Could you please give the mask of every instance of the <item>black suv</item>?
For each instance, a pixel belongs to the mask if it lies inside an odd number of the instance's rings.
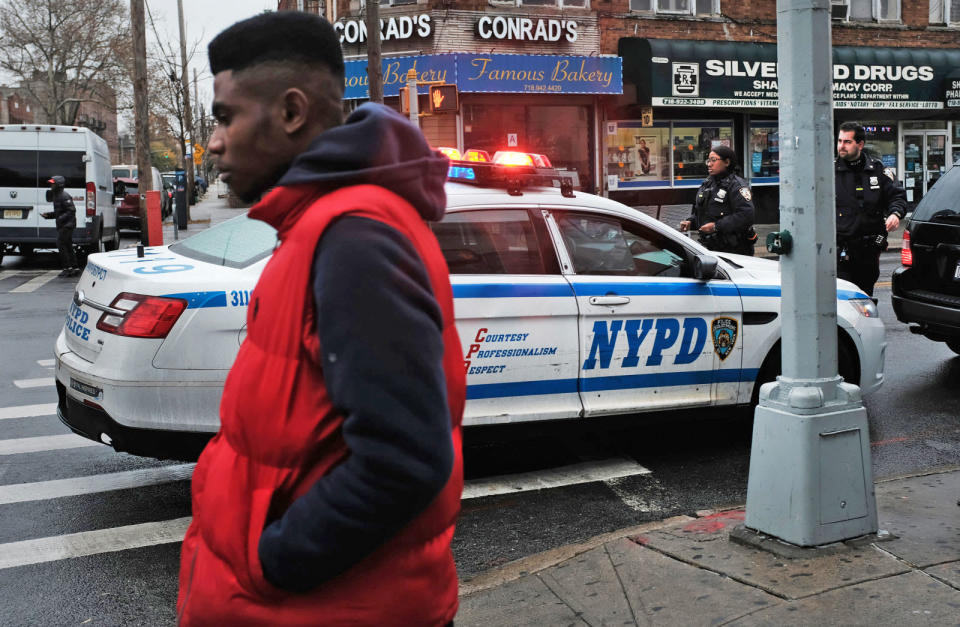
[[[921,334],[932,340],[945,342],[954,352],[960,354],[960,167],[954,167],[938,180],[919,203],[905,226],[901,256],[902,267],[894,271],[892,279],[892,304],[897,317],[902,322],[911,324],[911,331]]]

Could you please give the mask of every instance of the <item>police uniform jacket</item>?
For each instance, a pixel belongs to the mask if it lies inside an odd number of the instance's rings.
[[[906,212],[906,195],[904,190],[884,173],[884,167],[881,161],[869,157],[866,153],[862,153],[862,158],[866,160],[861,172],[854,168],[843,158],[836,158],[835,179],[837,222],[837,242],[842,243],[873,235],[882,235],[886,233],[885,221],[888,216],[897,215],[901,220]]]
[[[714,221],[717,234],[728,236],[746,235],[746,231],[754,222],[754,209],[751,193],[746,181],[732,172],[728,171],[719,177],[709,176],[699,188],[693,204],[693,213],[688,219],[692,222],[691,229],[697,229],[706,224]]]

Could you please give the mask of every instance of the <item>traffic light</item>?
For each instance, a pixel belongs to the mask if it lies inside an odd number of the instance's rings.
[[[418,113],[422,115],[431,113],[428,93],[418,89]],[[399,90],[401,113],[408,114],[409,112],[409,103],[408,88],[402,86]]]
[[[434,113],[456,113],[459,107],[457,86],[453,84],[438,84],[429,86],[429,95],[431,110]]]

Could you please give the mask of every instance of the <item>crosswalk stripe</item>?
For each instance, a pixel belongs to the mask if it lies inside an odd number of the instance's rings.
[[[42,360],[37,360],[37,364],[42,367],[49,368],[55,366],[56,360],[54,359],[40,359]]]
[[[43,500],[141,487],[190,479],[195,465],[191,463],[87,476],[56,480],[0,486],[0,505]]]
[[[28,565],[157,545],[181,542],[191,521],[190,517],[169,520],[137,524],[120,527],[0,544],[0,569],[11,568]]]
[[[12,293],[26,293],[33,292],[58,276],[60,271],[56,270],[52,270],[42,274],[9,291]]]
[[[651,471],[631,460],[619,459],[609,459],[578,464],[532,472],[497,476],[465,482],[462,499],[466,500],[481,497],[560,487],[564,486],[603,481],[630,476],[649,474]]]
[[[97,446],[105,445],[71,433],[63,435],[49,436],[42,436],[0,440],[0,456],[18,454],[39,452]]]
[[[54,377],[41,377],[43,378],[38,378],[18,380],[13,381],[15,386],[22,389],[49,386],[55,386],[55,381]]]
[[[48,404],[40,404],[6,407],[0,408],[0,420],[52,415],[56,415],[57,403],[50,403]]]

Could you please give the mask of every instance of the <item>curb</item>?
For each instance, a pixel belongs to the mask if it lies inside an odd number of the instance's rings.
[[[694,521],[693,517],[683,515],[622,529],[598,535],[579,543],[566,545],[512,561],[502,566],[484,571],[459,583],[459,597],[464,597],[508,583],[524,576],[545,570],[571,558],[611,541],[656,530],[679,523]]]

